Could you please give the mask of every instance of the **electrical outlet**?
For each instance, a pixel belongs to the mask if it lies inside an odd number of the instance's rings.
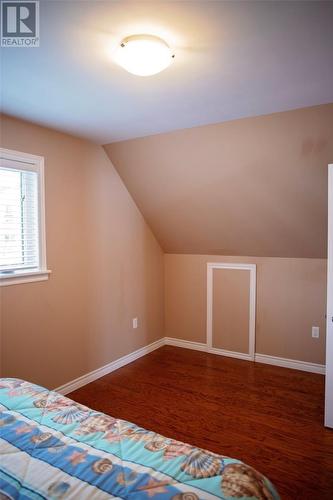
[[[312,329],[312,338],[319,338],[319,327],[317,326],[313,326]]]
[[[138,327],[138,318],[133,318],[132,323],[133,329],[137,329]]]

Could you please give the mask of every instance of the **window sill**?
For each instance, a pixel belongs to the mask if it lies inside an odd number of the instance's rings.
[[[7,274],[0,274],[0,287],[3,286],[14,285],[22,283],[28,283],[48,280],[49,276],[52,272],[49,270],[39,270],[33,271],[28,272],[24,271],[19,271]]]

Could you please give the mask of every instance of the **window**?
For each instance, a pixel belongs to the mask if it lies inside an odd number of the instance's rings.
[[[0,285],[7,285],[21,282],[38,281],[47,279],[49,273],[46,266],[45,228],[44,199],[44,162],[42,157],[1,149],[0,164]]]

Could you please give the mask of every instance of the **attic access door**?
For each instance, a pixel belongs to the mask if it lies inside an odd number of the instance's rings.
[[[254,361],[255,345],[255,321],[256,299],[256,265],[252,264],[211,263],[207,265],[207,344],[210,352],[227,356]]]

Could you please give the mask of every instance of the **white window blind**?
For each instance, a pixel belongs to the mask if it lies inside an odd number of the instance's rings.
[[[8,150],[1,150],[0,175],[0,278],[13,275],[25,273],[34,273],[46,270],[45,253],[44,211],[43,172],[43,158],[22,153],[12,152]]]
[[[37,172],[25,170],[15,170],[11,168],[0,167],[0,270],[27,269],[39,268],[38,202],[38,176]]]

